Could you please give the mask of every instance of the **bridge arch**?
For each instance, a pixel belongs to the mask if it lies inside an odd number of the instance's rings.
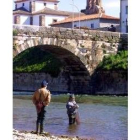
[[[14,57],[21,54],[24,51],[30,48],[38,48],[42,50],[43,51],[53,54],[56,58],[60,60],[63,65],[63,69],[61,69],[61,71],[58,77],[56,78],[50,77],[47,73],[47,77],[45,73],[44,75],[45,78],[46,76],[49,82],[50,81],[49,87],[51,90],[52,91],[59,91],[59,87],[62,87],[61,92],[65,92],[84,93],[88,93],[92,92],[90,90],[91,88],[89,87],[90,79],[90,75],[87,69],[81,60],[81,59],[68,49],[67,49],[64,47],[48,44],[46,44],[34,46],[29,45],[29,43],[30,41],[30,44],[35,45],[33,42],[32,44],[33,40],[30,40],[26,41],[21,45],[21,44],[15,49],[14,50]],[[14,88],[15,90],[22,89],[21,84],[21,82],[17,80],[19,78],[15,78],[14,81]],[[22,73],[23,81],[27,78],[28,80],[28,76],[24,76],[29,74]],[[29,90],[35,90],[33,89],[37,88],[37,84],[34,84],[33,88],[29,86]],[[33,78],[37,79],[35,75],[33,74],[34,76],[31,77],[32,81],[34,81]],[[14,74],[14,77],[18,77],[19,74]],[[31,83],[31,80],[29,83],[27,81],[26,85],[27,84]],[[27,43],[27,41],[28,42],[28,46]],[[42,80],[41,78],[40,81]],[[23,88],[24,90],[24,87]]]
[[[64,54],[61,56],[63,51],[64,52],[68,52],[74,55],[73,56],[77,57],[78,60],[78,57],[80,61],[84,64],[88,71],[90,71],[89,64],[89,59],[88,55],[90,55],[90,50],[89,50],[85,48],[81,48],[81,42],[82,42],[86,43],[84,41],[80,41],[80,42],[73,39],[73,40],[68,39],[50,38],[32,37],[28,37],[19,36],[14,38],[14,44],[13,55],[14,57],[23,51],[29,48],[37,46],[43,49],[47,48],[47,51],[52,52],[55,54],[59,55],[59,56],[64,57]],[[90,42],[90,45],[92,45],[92,42]],[[43,47],[46,46],[48,47]],[[78,46],[80,47],[77,47]]]

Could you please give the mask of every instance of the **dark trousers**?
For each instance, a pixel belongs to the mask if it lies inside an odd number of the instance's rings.
[[[37,123],[39,123],[43,125],[45,117],[46,109],[45,111],[45,106],[43,106],[40,113],[37,114]]]
[[[69,125],[76,123],[75,122],[75,116],[76,115],[68,114],[69,120]]]

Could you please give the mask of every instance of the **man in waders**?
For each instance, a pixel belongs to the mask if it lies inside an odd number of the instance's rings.
[[[46,113],[45,107],[49,105],[51,99],[51,95],[49,90],[47,88],[48,83],[44,80],[43,80],[41,84],[41,88],[38,89],[38,91],[37,89],[33,95],[32,100],[35,106],[36,106],[37,114],[36,129],[36,134],[40,134],[38,133],[42,134],[43,132],[43,126],[45,115],[45,111]]]
[[[68,117],[69,119],[69,125],[74,124],[75,124],[75,121],[78,125],[80,123],[79,120],[79,115],[77,110],[79,107],[75,100],[75,96],[73,94],[69,96],[69,99],[66,105]]]

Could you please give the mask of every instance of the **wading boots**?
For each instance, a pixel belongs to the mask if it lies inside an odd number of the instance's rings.
[[[40,123],[36,123],[36,134],[39,135],[40,125]]]
[[[43,134],[44,133],[43,129],[44,131],[43,123],[41,123],[40,126],[40,134]]]

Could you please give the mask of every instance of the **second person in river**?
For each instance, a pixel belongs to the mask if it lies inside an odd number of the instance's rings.
[[[75,100],[75,96],[72,94],[71,96],[70,94],[68,101],[66,105],[68,117],[69,119],[69,125],[77,123],[78,125],[80,123],[79,118],[78,110],[79,106],[76,102]]]

